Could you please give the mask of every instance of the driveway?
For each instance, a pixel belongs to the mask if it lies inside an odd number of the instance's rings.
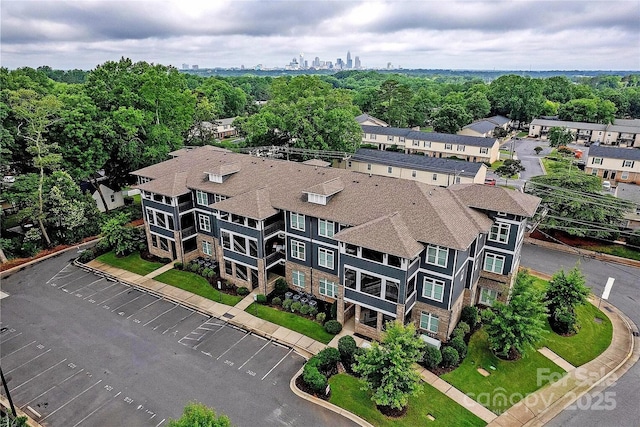
[[[304,363],[304,359],[290,349],[232,326],[223,320],[211,317],[70,265],[68,260],[76,254],[68,254],[38,264],[2,280],[2,290],[10,296],[1,299],[0,340],[0,359],[15,404],[45,425],[56,426],[102,425],[163,426],[171,418],[178,418],[188,401],[199,401],[230,417],[235,426],[273,425],[307,426],[318,425],[355,425],[340,416],[296,397],[289,388],[290,379]]]

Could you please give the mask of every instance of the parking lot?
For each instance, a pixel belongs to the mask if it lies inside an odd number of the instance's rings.
[[[49,325],[50,315],[40,313],[30,322],[12,321],[14,316],[6,315],[9,301],[21,299],[19,295],[12,295],[12,288],[3,284],[3,290],[8,289],[10,296],[2,300],[3,313],[0,336],[0,355],[3,371],[9,378],[10,391],[15,404],[45,425],[62,426],[95,425],[162,426],[170,418],[178,418],[182,408],[189,400],[212,401],[211,405],[230,416],[236,425],[256,425],[250,419],[264,420],[261,413],[249,414],[242,407],[242,401],[258,399],[271,406],[277,401],[272,418],[262,424],[309,425],[317,410],[287,414],[277,395],[288,391],[288,381],[305,360],[291,349],[233,326],[220,319],[206,315],[118,282],[67,264],[39,287],[54,296],[46,302],[55,312],[62,305],[68,305],[67,319],[77,316],[87,319],[86,324],[76,323],[59,326],[66,330],[61,332],[53,325]],[[113,354],[102,350],[101,338],[114,342]],[[180,386],[182,393],[169,392],[179,378],[191,382]],[[84,330],[90,323],[106,326],[100,330]],[[55,329],[55,334],[40,333],[43,329]],[[66,336],[61,340],[54,339],[58,332]],[[345,423],[337,418],[331,422]],[[154,372],[158,366],[162,374]],[[87,341],[96,341],[88,346]]]

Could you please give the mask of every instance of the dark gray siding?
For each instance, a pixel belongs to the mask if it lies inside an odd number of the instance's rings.
[[[345,297],[360,303],[366,304],[375,308],[381,309],[391,313],[396,313],[397,309],[396,310],[397,305],[396,304],[364,293],[358,292],[348,288],[345,288]]]
[[[332,274],[338,275],[339,259],[339,249],[325,246],[312,242],[311,246],[312,250],[313,267],[321,271],[326,272]],[[329,269],[319,265],[319,247],[333,252],[334,267],[333,269]]]
[[[305,230],[309,233],[306,233],[315,240],[337,246],[337,242],[332,238],[325,237],[318,234],[319,230],[319,219],[314,217],[310,217],[306,223],[310,224],[309,229]],[[334,233],[337,233],[337,228],[338,224],[334,223]]]
[[[223,251],[225,259],[242,262],[243,263],[257,268],[257,259],[245,255],[225,249]]]
[[[311,243],[307,241],[303,240],[295,239],[295,237],[287,236],[287,247],[286,260],[302,265],[309,267],[313,267],[312,266],[313,255],[311,249]],[[291,240],[297,240],[305,245],[305,260],[303,261],[299,259],[291,257]]]
[[[165,229],[151,224],[147,224],[149,225],[149,230],[154,233],[159,234],[163,236],[168,237],[173,239],[174,237],[174,232],[171,230]]]
[[[143,200],[143,205],[144,207],[148,207],[165,212],[173,214],[175,219],[177,213],[176,211],[176,207],[156,202],[152,200],[145,199],[141,199]]]
[[[340,254],[340,263],[338,273],[342,280],[344,273],[344,268],[350,266],[361,270],[366,271],[382,276],[388,277],[399,282],[399,294],[398,303],[404,304],[406,297],[406,287],[407,277],[406,272],[400,269],[384,265],[345,254]]]
[[[417,297],[418,301],[435,306],[436,307],[444,309],[448,309],[448,304],[451,291],[452,285],[451,279],[441,278],[443,277],[429,275],[428,273],[420,272],[417,276],[417,281],[416,285],[417,289]],[[428,298],[423,297],[423,292],[424,278],[426,277],[430,277],[444,282],[443,301],[439,302]]]
[[[426,262],[427,256],[427,248],[421,255],[421,268],[427,270],[436,272],[442,274],[449,275],[453,275],[454,269],[454,264],[455,250],[450,248],[449,247],[448,252],[447,264],[445,268],[434,264],[430,264]]]

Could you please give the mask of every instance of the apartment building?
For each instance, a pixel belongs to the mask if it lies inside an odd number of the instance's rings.
[[[615,182],[619,182],[640,184],[640,150],[638,149],[594,145],[589,148],[588,156],[585,168],[586,173],[601,177],[604,180]]]
[[[553,127],[559,127],[568,129],[575,135],[577,143],[581,143],[587,145],[594,143],[599,143],[616,146],[627,147],[640,147],[640,119],[616,119],[613,124],[602,124],[544,119],[535,119],[530,123],[529,133],[529,137],[540,137],[542,140],[547,139],[548,132]]]
[[[468,125],[464,126],[461,130],[457,132],[460,135],[464,135],[480,137],[492,137],[496,128],[500,128],[507,131],[512,124],[510,119],[503,116],[497,115],[491,117],[478,120]]]
[[[539,204],[539,198],[508,189],[474,184],[460,184],[445,188],[414,181],[373,175],[369,176],[346,170],[242,155],[206,146],[175,151],[172,159],[135,171],[142,194],[146,234],[151,252],[159,256],[186,261],[201,256],[219,261],[221,277],[240,285],[270,293],[278,277],[285,277],[291,288],[302,290],[337,306],[337,319],[342,323],[353,317],[357,332],[372,338],[379,338],[385,322],[394,319],[415,323],[423,334],[434,340],[448,340],[464,305],[480,303],[490,305],[497,299],[505,300],[519,264],[527,219],[533,216]]]
[[[361,125],[363,133],[362,144],[369,144],[377,146],[381,151],[390,148],[400,148],[407,154],[414,153],[423,153],[425,156],[443,158],[455,157],[472,162],[486,162],[493,163],[499,159],[499,143],[497,139],[491,138],[431,132],[425,132],[404,128],[385,127],[377,126]]]
[[[444,158],[431,157],[415,154],[406,154],[397,152],[368,149],[358,149],[355,154],[345,161],[341,161],[339,165],[347,169],[363,173],[407,179],[444,187],[457,183],[469,184],[470,183],[483,184],[486,177],[487,167],[482,163],[462,161]]]

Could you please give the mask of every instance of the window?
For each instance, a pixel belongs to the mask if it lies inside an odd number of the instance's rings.
[[[203,241],[202,244],[202,250],[205,255],[207,255],[211,256],[212,254],[212,247],[211,242],[205,241]]]
[[[353,245],[347,244],[345,244],[345,253],[350,255],[357,256],[358,254],[358,247]]]
[[[160,244],[160,249],[164,251],[168,251],[168,239],[161,237],[159,238]]]
[[[210,218],[206,215],[200,214],[198,215],[199,221],[199,228],[203,231],[208,232],[212,231],[211,230]]]
[[[304,261],[306,260],[305,253],[305,245],[303,242],[292,240],[291,243],[291,257],[297,259]]]
[[[291,228],[295,230],[304,231],[305,231],[305,217],[304,215],[291,212],[290,215],[290,220]]]
[[[370,137],[370,139],[375,140],[376,140],[376,136],[375,134],[371,134]]]
[[[384,259],[384,253],[366,248],[364,248],[363,246],[361,254],[362,258],[366,259],[380,263],[383,263]]]
[[[510,227],[509,224],[501,223],[496,223],[492,226],[488,240],[501,243],[508,243],[509,231]]]
[[[421,312],[420,319],[420,328],[428,331],[434,333],[438,333],[439,320],[438,316],[430,314],[432,313]]]
[[[319,284],[319,293],[328,297],[335,298],[337,297],[337,289],[335,283],[336,282],[328,281],[329,280],[322,278],[324,279],[320,279]]]
[[[447,263],[448,254],[448,250],[446,247],[436,246],[428,246],[427,253],[426,262],[430,264],[438,265],[439,266],[446,267]]]
[[[293,285],[299,287],[304,288],[305,286],[305,276],[303,272],[295,270],[293,270],[292,273],[292,281]]]
[[[382,283],[382,279],[365,273],[361,273],[360,286],[360,291],[377,297],[381,296]]]
[[[388,166],[388,173],[392,173],[393,172],[393,168],[390,166]]]
[[[350,161],[349,160],[347,164],[348,168],[351,168],[352,166],[352,162]]]
[[[499,274],[503,274],[503,269],[504,261],[505,257],[504,256],[487,253],[485,257],[484,270],[487,271]]]
[[[214,196],[214,203],[217,203],[226,199],[228,197],[216,194]]]
[[[412,140],[412,146],[419,146],[419,141],[417,140]]]
[[[393,141],[394,139],[395,138],[391,135],[388,136],[388,141]]]
[[[387,255],[387,264],[391,266],[400,268],[402,262],[400,257],[392,255]]]
[[[206,192],[200,190],[196,190],[196,201],[198,205],[208,205],[208,197]]]
[[[463,145],[458,144],[457,147],[457,151],[460,152],[464,152],[465,150],[465,146]]]
[[[231,237],[230,233],[226,232],[227,231],[222,231],[221,234],[223,248],[227,249],[231,249]]]
[[[356,280],[357,274],[355,270],[352,270],[345,267],[344,282],[345,287],[352,289],[356,289]]]
[[[332,237],[334,234],[334,222],[320,219],[318,223],[318,233],[320,236],[327,237]]]
[[[399,292],[399,283],[388,280],[387,280],[385,284],[385,298],[386,300],[391,302],[396,303],[398,302]]]
[[[110,197],[111,202],[114,203],[115,201],[115,195],[113,194],[111,194]]]
[[[411,174],[414,179],[417,175],[417,171],[416,170],[412,170],[412,174]]]
[[[410,296],[412,295],[415,290],[416,278],[414,275],[409,281],[407,287],[407,295]]]
[[[432,179],[433,181],[437,181],[438,177],[439,176],[435,173],[433,174],[432,175]]]
[[[481,288],[479,303],[482,304],[489,306],[492,306],[495,301],[496,300],[498,295],[497,291],[489,289],[483,288]]]
[[[592,159],[592,164],[594,164],[601,165],[603,160],[604,159],[600,158],[595,157],[593,158]]]
[[[451,150],[452,148],[452,144],[448,143],[450,144],[445,144],[445,149],[447,150]]]
[[[324,267],[330,269],[334,269],[334,253],[332,250],[328,250],[323,248],[318,248],[318,262],[319,266]]]
[[[422,296],[426,298],[441,302],[443,301],[444,286],[444,282],[436,279],[425,277],[424,280],[423,287]]]
[[[236,265],[236,278],[237,278],[243,281],[246,281],[248,277],[247,274],[247,267],[243,265],[237,264]]]
[[[591,174],[592,175],[596,175],[598,174],[598,170],[596,169],[592,169]]]
[[[404,143],[405,141],[405,137],[399,137],[399,141]]]
[[[480,150],[480,154],[488,154],[488,148],[484,147],[481,147]]]
[[[431,146],[431,142],[429,141],[424,141],[423,145],[425,149],[426,148],[430,148]]]
[[[629,178],[629,172],[627,171],[623,171],[621,174],[621,179],[625,180]]]
[[[225,272],[227,275],[232,276],[233,273],[232,268],[232,264],[230,261],[226,260],[225,261]]]
[[[623,167],[633,167],[634,165],[634,161],[628,160],[623,160]]]
[[[367,170],[370,171],[371,171],[371,164],[367,164]]]

